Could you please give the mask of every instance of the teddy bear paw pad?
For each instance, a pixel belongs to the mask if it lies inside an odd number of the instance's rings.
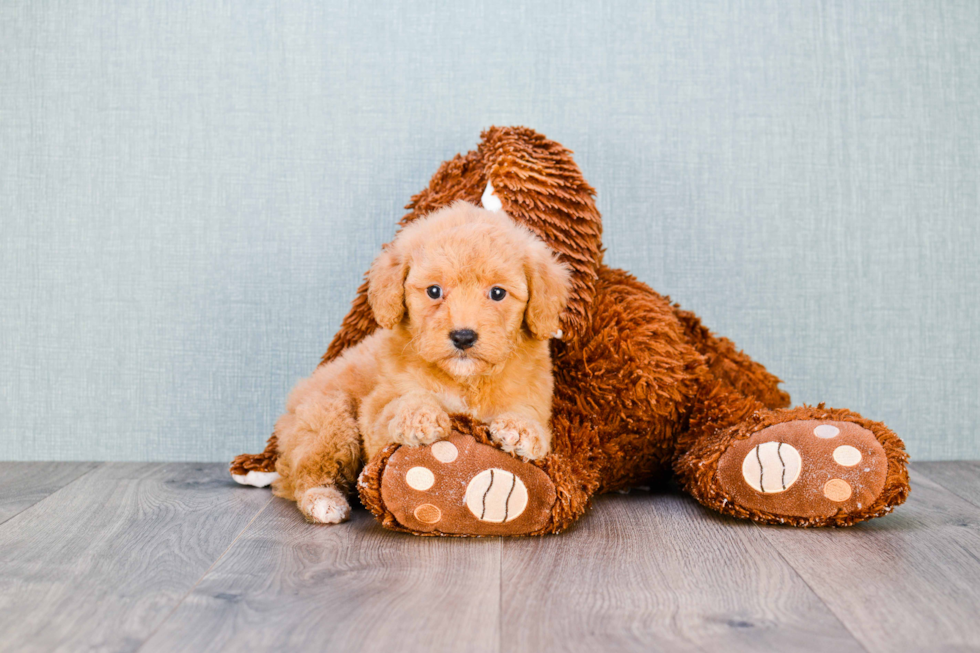
[[[554,484],[542,470],[488,445],[477,443],[472,436],[456,435],[424,447],[402,446],[392,454],[382,474],[381,495],[384,503],[402,526],[416,532],[453,535],[521,535],[539,530],[547,524],[556,498]]]
[[[792,420],[767,427],[729,447],[720,459],[717,474],[722,488],[734,503],[747,509],[783,516],[819,518],[842,514],[857,513],[873,503],[884,489],[888,461],[883,447],[869,430],[851,422],[822,420]]]

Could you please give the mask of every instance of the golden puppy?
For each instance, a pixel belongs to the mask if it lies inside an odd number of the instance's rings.
[[[391,441],[407,445],[428,444],[450,435],[449,413],[465,413],[489,424],[491,433],[504,450],[529,458],[539,458],[550,452],[550,423],[553,383],[548,339],[556,333],[568,294],[569,274],[542,241],[504,214],[459,202],[406,226],[374,262],[369,273],[369,302],[381,329],[298,384],[288,399],[286,412],[276,423],[279,453],[275,494],[296,501],[301,511],[314,522],[338,523],[350,514],[346,494],[351,489],[363,463]]]

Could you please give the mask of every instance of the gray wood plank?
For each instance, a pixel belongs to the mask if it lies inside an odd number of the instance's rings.
[[[226,465],[107,463],[0,525],[0,547],[4,561],[0,569],[0,650],[21,651],[134,650],[159,625],[270,499],[268,492],[238,487],[228,477]]]
[[[911,498],[891,515],[845,529],[800,530],[774,527],[758,527],[763,533],[869,651],[949,651],[978,650],[980,642],[980,509],[913,470]]]
[[[629,496],[615,495],[599,497],[593,510],[573,530],[559,536],[510,541],[504,546],[502,561],[502,650],[541,653],[548,651],[777,651],[863,651],[846,629],[752,525],[711,513],[686,496],[635,492]]]
[[[33,505],[39,501],[97,467],[99,463],[89,462],[0,462],[0,524]]]
[[[424,538],[386,531],[363,509],[355,509],[349,522],[331,527],[307,524],[293,504],[276,498],[147,643],[143,651],[318,651],[498,651],[500,539]]]
[[[960,497],[980,508],[980,461],[945,461],[935,462],[915,463],[911,468]]]

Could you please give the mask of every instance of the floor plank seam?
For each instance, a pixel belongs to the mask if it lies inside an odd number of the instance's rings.
[[[385,531],[366,510],[355,509],[347,526],[311,529],[290,506],[261,491],[234,489],[217,465],[93,462],[0,468],[0,490],[12,489],[0,527],[0,543],[12,562],[3,571],[14,583],[0,595],[5,604],[0,637],[16,649],[103,646],[149,653],[158,650],[272,649],[284,642],[314,651],[324,643],[382,651],[404,644],[404,633],[412,627],[431,650],[626,650],[826,650],[861,653],[897,650],[973,649],[980,641],[974,606],[980,598],[980,463],[911,466],[912,494],[896,514],[856,528],[798,529],[734,521],[705,510],[689,497],[672,493],[651,501],[605,496],[579,527],[559,537],[432,540]],[[498,574],[498,617],[492,618],[493,573]],[[66,523],[65,515],[84,515]]]
[[[503,550],[507,543],[506,539],[500,538],[498,549],[498,608],[497,631],[497,649],[498,653],[503,653],[503,612],[504,608],[503,603],[503,566],[502,562],[503,558]]]
[[[813,594],[838,621],[842,628],[851,636],[854,641],[860,648],[868,653],[872,651],[861,641],[833,607],[827,603],[823,596],[814,588],[800,571],[782,552],[769,538],[768,534],[766,533],[767,527],[761,524],[753,522],[754,526],[762,531],[763,537],[766,543],[787,565]]]
[[[952,487],[931,475],[926,471],[916,466],[912,466],[912,471],[916,474],[920,475],[928,480],[961,499],[965,501],[976,508],[980,508],[980,501],[970,496],[965,496]]]
[[[36,506],[70,487],[96,470],[100,469],[107,464],[103,461],[98,463],[72,480],[52,492],[4,519],[0,523],[0,527],[27,511],[31,510]]]
[[[270,496],[269,501],[260,508],[256,513],[221,553],[201,575],[188,591],[178,600],[174,606],[167,614],[153,629],[147,636],[135,651],[137,653],[143,649],[146,645],[169,620],[183,603],[196,589],[215,567],[227,554],[242,536],[268,507],[274,501],[274,497]]]

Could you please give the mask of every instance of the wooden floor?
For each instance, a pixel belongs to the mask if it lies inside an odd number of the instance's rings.
[[[525,539],[434,539],[387,532],[360,508],[344,526],[307,525],[293,505],[262,491],[233,485],[224,465],[168,464],[0,463],[0,651],[213,651],[622,651],[903,651],[980,650],[980,462],[914,464],[911,500],[890,516],[848,529],[802,530],[763,526],[719,517],[678,493],[637,493],[602,497],[575,529],[562,535]]]

